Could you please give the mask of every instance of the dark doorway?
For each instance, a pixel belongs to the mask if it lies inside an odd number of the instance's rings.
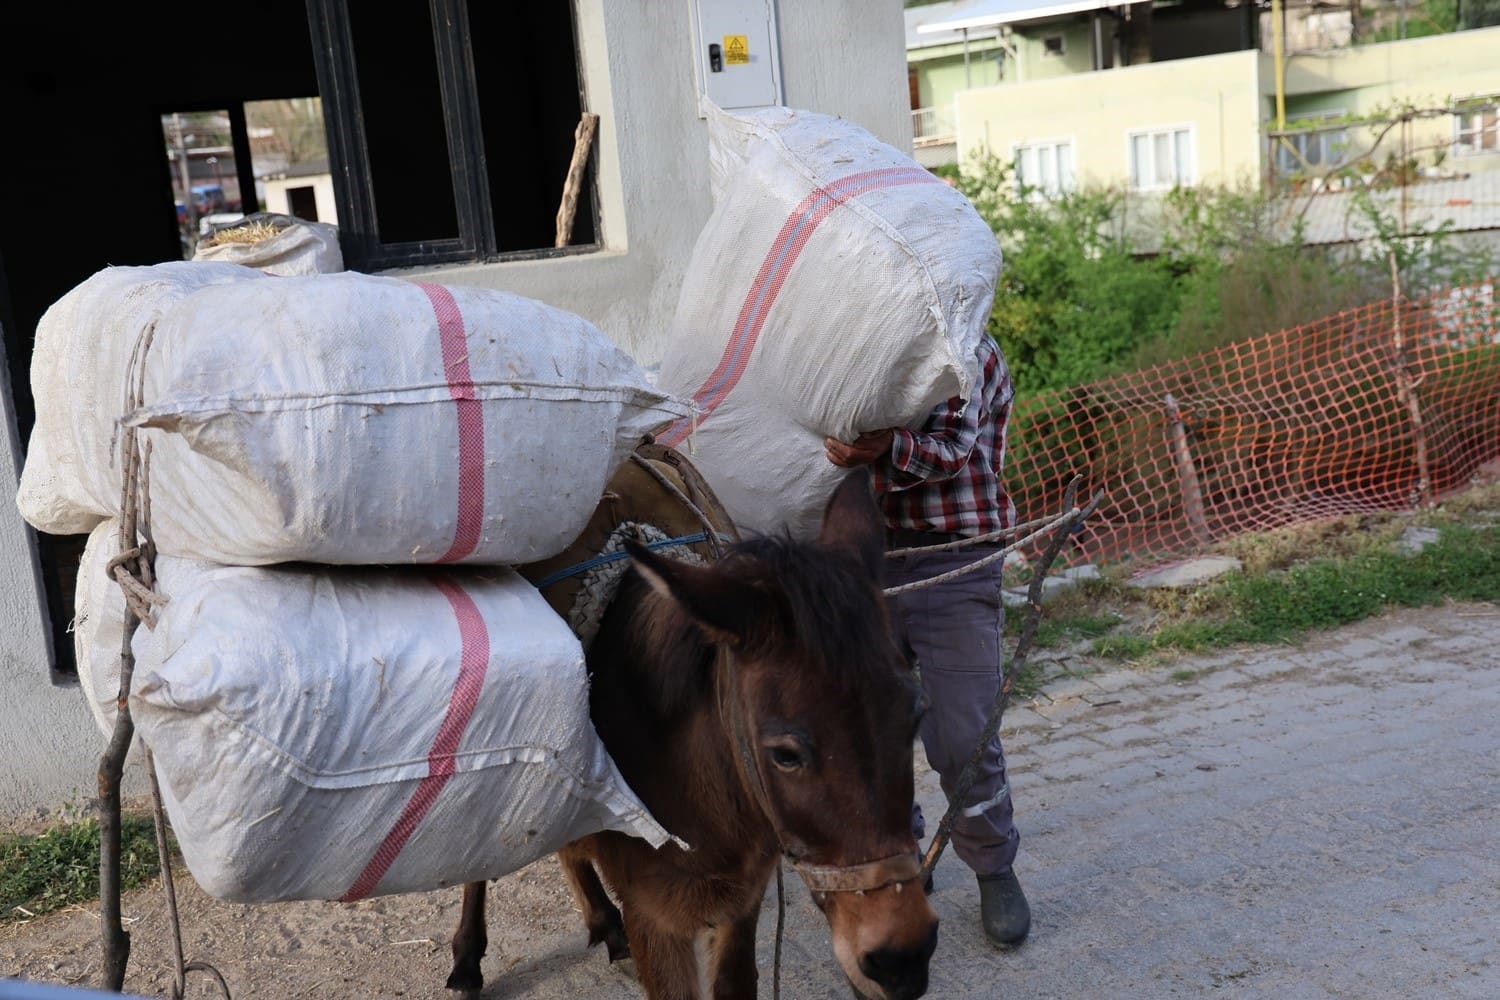
[[[287,188],[286,194],[292,215],[307,221],[318,221],[317,203],[315,187],[310,186]]]
[[[64,4],[0,3],[0,106],[5,108],[8,134],[14,137],[0,163],[0,258],[5,261],[4,344],[22,449],[35,420],[29,376],[35,328],[43,312],[64,293],[107,265],[153,264],[182,257],[182,236],[162,125],[162,114],[242,108],[246,100],[302,97],[318,93],[304,0],[255,0],[233,5],[208,5],[171,0],[154,4],[92,5],[85,11]],[[38,535],[58,669],[72,676],[72,578],[83,539]],[[216,164],[202,156],[189,186],[213,186],[214,170],[243,181],[248,174],[236,167],[242,154],[233,141]],[[264,25],[296,25],[269,41],[258,33]]]

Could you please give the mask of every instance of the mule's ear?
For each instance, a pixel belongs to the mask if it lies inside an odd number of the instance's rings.
[[[886,548],[884,519],[876,503],[871,474],[867,468],[860,468],[846,477],[833,494],[825,508],[819,540],[824,547],[847,552],[857,558],[871,578],[880,579]]]
[[[766,608],[766,596],[754,587],[711,567],[700,566],[664,557],[636,542],[626,539],[625,546],[641,575],[655,591],[673,601],[696,622],[718,637],[737,642],[747,639]]]

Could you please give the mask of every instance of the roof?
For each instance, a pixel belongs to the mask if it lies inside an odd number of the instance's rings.
[[[969,29],[971,39],[975,31],[993,31],[1003,26],[1020,22],[1041,20],[1118,6],[1123,0],[998,0],[951,0],[947,2],[905,9],[907,49],[961,42],[964,29]]]
[[[1402,221],[1402,187],[1367,192],[1379,214],[1399,222],[1401,231],[1410,234],[1431,233],[1443,228],[1452,233],[1500,232],[1500,171],[1490,171],[1452,178],[1421,181],[1405,187],[1405,217]],[[1304,245],[1356,244],[1377,235],[1366,213],[1358,208],[1354,190],[1288,195],[1278,200],[1275,225],[1281,238],[1289,239],[1300,217]],[[1160,253],[1163,245],[1165,208],[1159,195],[1149,194],[1133,197],[1119,234],[1140,254]]]
[[[1460,177],[1423,181],[1401,188],[1373,191],[1370,195],[1381,214],[1401,219],[1404,191],[1405,205],[1404,230],[1430,232],[1445,226],[1455,233],[1500,230],[1500,171],[1487,171]],[[1375,234],[1366,214],[1357,209],[1353,191],[1321,192],[1296,202],[1298,208],[1306,206],[1302,215],[1303,241],[1309,244],[1329,244],[1361,241]]]
[[[311,176],[330,173],[330,160],[326,157],[287,165],[279,165],[272,169],[265,170],[257,175],[259,179],[274,180]]]

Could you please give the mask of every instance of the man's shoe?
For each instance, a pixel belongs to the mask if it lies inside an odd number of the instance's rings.
[[[1023,942],[1028,935],[1031,921],[1029,905],[1012,867],[996,874],[978,876],[981,917],[984,930],[991,942],[1001,947],[1014,947]]]

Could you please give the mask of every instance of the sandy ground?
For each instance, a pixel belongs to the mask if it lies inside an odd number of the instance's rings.
[[[1500,926],[1500,857],[1494,852],[1493,805],[1500,793],[1500,655],[1500,608],[1452,605],[1404,612],[1316,637],[1303,646],[1239,650],[1144,672],[1126,670],[1053,679],[1039,698],[1008,713],[1006,735],[1023,841],[1018,867],[1034,904],[1034,935],[1020,951],[1000,952],[987,945],[977,927],[973,878],[949,853],[939,868],[934,903],[943,922],[930,997],[1500,997],[1493,931]],[[179,882],[187,956],[216,964],[238,998],[442,997],[458,890],[340,904],[230,905],[205,898],[184,871]],[[555,863],[550,858],[497,882],[490,895],[486,999],[597,1000],[639,997],[628,963],[613,967],[587,940]],[[0,975],[85,985],[97,983],[99,951],[95,913],[79,908],[0,928]],[[826,926],[796,878],[790,876],[782,995],[790,1000],[850,995],[832,960]],[[145,995],[167,995],[169,950],[160,894],[143,888],[124,900],[134,944],[127,989]],[[775,910],[774,888],[760,922],[761,996],[769,996]],[[924,772],[918,794],[930,820],[941,813],[936,781]],[[1190,682],[1172,680],[1184,668],[1199,671]],[[189,996],[215,995],[199,980]]]

